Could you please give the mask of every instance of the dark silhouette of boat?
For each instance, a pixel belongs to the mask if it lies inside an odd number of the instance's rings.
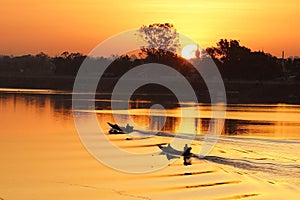
[[[191,165],[191,157],[198,157],[192,153],[191,154],[191,150],[192,148],[185,145],[184,150],[182,151],[174,149],[169,143],[167,146],[162,145],[158,144],[160,145],[156,145],[162,150],[162,154],[166,155],[167,159],[169,160],[177,158],[180,158],[182,155],[184,159],[184,165]]]
[[[123,127],[116,124],[113,124],[109,122],[106,123],[112,128],[109,131],[110,134],[127,134],[132,132],[133,130],[133,126],[129,126],[129,124],[126,125],[126,127]]]

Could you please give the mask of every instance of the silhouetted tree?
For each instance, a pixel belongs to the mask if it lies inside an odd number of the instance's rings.
[[[65,51],[61,53],[61,57],[66,58],[69,56],[69,52],[67,51]]]
[[[86,56],[80,53],[70,53],[66,51],[62,53],[61,56],[55,57],[52,60],[56,67],[55,74],[58,75],[75,76],[82,63],[86,57]]]
[[[250,49],[240,45],[238,40],[232,40],[222,39],[217,43],[217,47],[211,47],[206,49],[208,53],[213,59],[217,65],[220,71],[224,78],[230,79],[259,80],[266,80],[273,79],[282,75],[282,70],[277,58],[269,54],[262,52],[252,52]]]
[[[34,56],[29,54],[29,55],[18,56],[16,57],[2,56],[0,60],[0,71],[2,74],[17,75],[27,75],[25,76],[32,75],[30,76],[39,75],[50,75],[54,73],[55,67],[51,61],[50,57],[46,54],[42,52]]]
[[[176,52],[180,46],[179,41],[179,36],[176,30],[172,24],[168,23],[163,24],[157,23],[156,24],[152,24],[148,26],[143,26],[139,29],[139,33],[141,37],[147,44],[147,46],[145,46],[141,47],[142,52],[149,56],[149,55],[153,55],[157,54],[162,55],[167,53],[168,52],[176,53]]]
[[[159,24],[161,23],[157,23],[147,26],[143,26],[139,29],[139,33],[141,37],[146,43],[148,45],[140,47],[144,56],[139,56],[143,58],[143,63],[151,63],[151,62],[164,64],[172,67],[183,74],[187,76],[190,74],[193,69],[192,65],[183,58],[176,53],[180,47],[179,39],[179,35],[173,25],[169,23]]]

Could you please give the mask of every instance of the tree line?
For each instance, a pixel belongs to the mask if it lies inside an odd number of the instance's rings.
[[[5,75],[10,76],[10,75],[21,76],[51,76],[56,75],[71,76],[75,76],[80,66],[87,56],[80,53],[70,53],[66,51],[61,54],[62,55],[52,57],[42,52],[38,54],[34,55],[10,56],[0,56],[0,73],[5,76]]]
[[[286,59],[278,58],[262,51],[252,51],[251,49],[244,46],[241,46],[238,40],[232,40],[222,39],[218,42],[216,47],[210,47],[205,50],[212,58],[216,64],[223,77],[230,80],[287,80],[289,79],[300,80],[300,58],[290,58]]]
[[[233,40],[221,39],[215,46],[207,48],[199,59],[203,59],[209,55],[213,60],[217,66],[222,76],[226,80],[283,80],[300,80],[300,58],[296,57],[283,60],[262,51],[253,51],[249,48],[242,46],[238,40]],[[138,56],[121,55],[117,57],[107,58],[102,57],[98,58],[92,58],[97,62],[102,63],[112,59],[114,60],[104,74],[107,77],[119,77],[127,71],[134,67],[145,63],[149,63],[153,62],[165,64],[173,67],[187,77],[194,76],[195,72],[191,64],[179,55],[176,51],[179,47],[178,40],[178,36],[173,25],[167,23],[165,24],[155,24],[147,26],[142,26],[139,31],[142,37],[149,45],[141,48]],[[80,53],[70,53],[66,51],[58,56],[51,57],[43,52],[35,55],[11,56],[0,56],[0,72],[2,76],[75,76],[82,63],[88,57]],[[163,48],[154,46],[159,43]],[[196,75],[195,78],[202,78]],[[159,41],[161,37],[163,40]]]

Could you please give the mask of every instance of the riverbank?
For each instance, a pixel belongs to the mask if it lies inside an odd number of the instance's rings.
[[[240,103],[277,103],[300,104],[300,82],[294,81],[251,81],[239,80],[231,81],[225,80],[224,83],[226,89],[227,103],[231,103],[235,104]],[[48,89],[72,91],[75,77],[71,76],[6,76],[0,75],[0,88],[13,88],[36,89]],[[147,88],[142,88],[135,92],[135,98],[140,99],[151,99],[155,98],[160,99],[169,99],[172,93],[157,87],[154,89],[149,87]],[[209,94],[204,84],[195,82],[196,87],[195,92],[197,94],[199,101],[205,103],[210,102]],[[100,80],[106,84],[101,84],[100,92],[107,93],[112,93],[115,83],[119,80],[116,78],[103,78]]]

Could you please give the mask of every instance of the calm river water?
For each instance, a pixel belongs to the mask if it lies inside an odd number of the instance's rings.
[[[100,163],[89,154],[83,146],[76,131],[72,114],[72,95],[67,92],[44,90],[8,90],[2,89],[0,93],[0,107],[1,111],[0,124],[0,178],[0,199],[120,199],[200,199],[238,199],[250,197],[260,199],[279,199],[284,194],[291,199],[296,198],[300,181],[300,105],[292,105],[274,104],[270,105],[254,104],[227,105],[225,126],[218,144],[207,159],[201,160],[193,160],[192,166],[183,166],[180,159],[164,169],[150,174],[134,175],[116,171]],[[172,133],[182,132],[200,135],[207,132],[211,113],[209,105],[199,103],[200,116],[191,115],[182,119],[180,109],[175,106],[166,110],[166,120],[161,132]],[[157,144],[168,141],[167,137],[157,137],[137,141],[133,140],[127,140],[125,135],[108,135],[109,139],[121,148],[135,151],[155,149]],[[143,101],[132,101],[130,113],[132,119],[140,126],[154,128],[161,125],[160,115],[154,116],[152,123],[148,115],[151,102]],[[110,100],[97,99],[96,104],[98,121],[103,130],[108,131],[109,127],[105,122],[114,122],[109,108]],[[192,144],[193,149],[197,149],[200,145],[196,142]],[[178,127],[179,122],[185,125],[183,129]],[[123,115],[121,110],[118,115]],[[185,109],[189,109],[188,103]]]

